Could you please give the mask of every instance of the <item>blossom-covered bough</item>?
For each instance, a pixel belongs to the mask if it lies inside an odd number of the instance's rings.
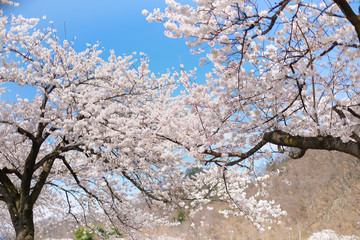
[[[166,0],[168,6],[163,12],[156,8],[153,12],[143,11],[149,21],[162,22],[166,28],[165,35],[171,38],[184,38],[194,54],[201,54],[200,65],[213,64],[213,70],[206,74],[206,81],[186,81],[181,99],[182,107],[188,109],[188,113],[161,126],[158,135],[176,144],[205,165],[215,165],[222,169],[225,186],[227,177],[233,174],[230,168],[245,166],[257,160],[270,157],[269,144],[278,145],[278,153],[283,153],[295,158],[303,156],[308,149],[336,150],[360,158],[360,152],[360,78],[359,71],[360,43],[360,17],[356,4],[346,0],[319,1],[284,0],[280,1],[208,0],[196,0],[179,3],[173,0]],[[230,201],[237,207],[236,200],[230,197]],[[182,130],[174,132],[174,126]],[[294,153],[288,149],[298,148]]]
[[[0,197],[2,224],[0,236],[9,235],[14,230],[17,240],[34,240],[37,221],[46,219],[59,220],[71,216],[82,225],[100,224],[106,228],[116,227],[124,236],[146,239],[146,235],[136,236],[143,229],[147,229],[146,234],[150,234],[149,228],[161,224],[169,224],[171,210],[175,208],[188,209],[191,216],[211,200],[229,201],[231,197],[232,206],[262,229],[284,213],[274,202],[261,199],[265,192],[261,190],[253,195],[246,195],[245,190],[254,180],[253,176],[235,167],[230,170],[226,182],[223,169],[216,166],[208,166],[190,177],[187,173],[199,165],[199,160],[184,160],[185,148],[181,149],[173,140],[177,135],[165,137],[165,131],[170,125],[175,134],[183,132],[186,137],[188,129],[176,129],[179,120],[188,121],[190,129],[194,123],[188,108],[183,106],[181,97],[173,97],[173,91],[177,86],[176,81],[183,83],[187,81],[187,74],[169,73],[155,75],[150,72],[147,58],[141,54],[139,58],[133,55],[117,57],[112,51],[106,59],[98,45],[88,45],[83,52],[76,52],[72,45],[66,41],[60,42],[53,28],[37,29],[39,19],[28,19],[20,17],[0,17],[0,52],[1,56],[0,82],[4,84],[15,83],[21,87],[30,86],[36,93],[33,99],[23,98],[20,91],[17,101],[11,102],[1,98],[0,129]],[[256,178],[257,184],[262,184],[261,178]],[[6,89],[2,88],[1,93],[5,93]],[[155,207],[161,211],[151,210]]]
[[[330,1],[249,1],[195,0],[186,5],[167,0],[168,8],[163,12],[156,8],[153,13],[143,12],[149,21],[163,22],[168,38],[185,38],[194,53],[207,54],[200,60],[200,64],[212,63],[214,67],[206,76],[206,81],[186,85],[186,91],[182,97],[182,104],[191,109],[191,113],[174,124],[181,130],[174,134],[170,127],[162,129],[165,137],[188,149],[207,164],[214,163],[227,167],[240,164],[247,159],[267,156],[267,150],[262,147],[269,143],[278,145],[280,152],[285,152],[284,147],[293,147],[301,150],[295,157],[301,157],[307,149],[319,149],[334,150],[360,157],[359,143],[360,101],[359,94],[360,18],[353,10],[351,1],[342,0]]]

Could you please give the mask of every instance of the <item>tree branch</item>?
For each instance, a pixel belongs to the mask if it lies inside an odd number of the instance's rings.
[[[355,117],[359,119],[360,119],[360,115],[355,112],[352,108],[348,107],[347,106],[347,110]]]
[[[16,169],[9,169],[7,167],[3,168],[3,169],[6,174],[15,174],[20,180],[22,177],[22,176],[20,172]]]
[[[55,160],[55,158],[54,158],[49,161],[47,161],[40,175],[37,180],[37,182],[30,196],[30,200],[32,205],[34,204],[40,194],[43,187],[44,186],[49,175],[53,164]]]
[[[360,150],[357,142],[351,141],[344,143],[340,137],[326,136],[307,137],[299,136],[295,136],[280,130],[276,130],[274,131],[268,132],[264,134],[263,139],[264,140],[270,143],[283,146],[298,148],[305,150],[310,149],[334,150],[342,152],[347,153],[360,159]]]
[[[60,156],[57,158],[61,159],[66,167],[70,172],[78,186],[91,197],[95,198],[98,202],[101,202],[96,195],[95,195],[89,191],[86,187],[82,185],[77,175],[73,169],[72,169],[70,165],[66,160],[64,156]]]
[[[347,1],[348,0],[334,0],[334,1],[338,6],[341,10],[345,16],[350,22],[354,27],[357,33],[357,35],[360,42],[360,20],[358,16],[356,15]]]
[[[2,201],[6,203],[6,200],[10,198],[6,190],[2,184],[0,184],[0,201]]]
[[[53,152],[50,153],[45,156],[39,161],[35,164],[34,169],[34,171],[41,167],[43,164],[52,159],[54,159],[58,157],[61,153],[64,153],[73,150],[81,150],[81,152],[84,150],[78,148],[82,145],[79,142],[78,144],[68,145],[64,146],[58,145]]]
[[[17,190],[9,178],[3,168],[2,170],[1,168],[0,173],[0,181],[3,187],[4,188],[11,199],[8,199],[8,201],[12,201],[14,202],[19,198],[19,194]]]
[[[25,136],[32,140],[34,143],[36,140],[36,139],[34,135],[28,131],[18,126],[17,127],[17,132],[20,133],[20,134]]]
[[[161,199],[152,194],[148,191],[142,187],[124,171],[122,171],[123,176],[127,179],[137,188],[143,193],[150,198],[156,200],[161,201],[165,203],[169,202],[169,201],[165,199]]]
[[[262,140],[251,149],[248,152],[244,153],[234,152],[228,153],[228,157],[238,157],[238,159],[237,160],[225,163],[224,166],[232,166],[238,164],[248,158],[254,154],[264,146],[267,142],[263,140]],[[206,150],[202,153],[213,156],[216,158],[218,158],[222,157],[222,153],[217,152],[212,150]]]

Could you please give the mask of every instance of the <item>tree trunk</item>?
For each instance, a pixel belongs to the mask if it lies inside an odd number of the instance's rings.
[[[23,227],[17,231],[16,232],[16,240],[34,240],[34,228],[33,224],[26,224],[28,225],[23,225]]]
[[[21,213],[17,221],[13,223],[15,229],[16,235],[16,240],[34,240],[34,232],[35,234],[33,216],[32,209],[28,209],[28,210],[23,211],[22,215]]]

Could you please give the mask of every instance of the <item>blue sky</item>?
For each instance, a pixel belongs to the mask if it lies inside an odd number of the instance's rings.
[[[191,69],[198,66],[199,56],[190,55],[190,48],[187,47],[184,39],[169,39],[164,34],[164,26],[160,23],[149,23],[141,13],[144,8],[150,12],[155,8],[165,9],[166,5],[164,0],[103,0],[101,1],[89,0],[18,0],[20,5],[16,7],[5,5],[0,5],[4,11],[3,15],[21,15],[28,18],[41,18],[46,15],[46,20],[41,20],[41,25],[45,26],[50,25],[57,29],[59,38],[65,38],[65,31],[64,22],[66,26],[66,37],[69,41],[76,37],[75,44],[75,48],[80,51],[86,48],[86,43],[94,44],[98,41],[105,50],[104,58],[111,49],[115,50],[116,55],[129,54],[135,51],[146,53],[150,60],[150,69],[156,73],[164,73],[173,66],[178,71],[180,63],[184,64],[186,69]],[[29,91],[29,89],[21,89],[21,91]],[[19,90],[14,88],[13,93]],[[8,96],[9,99],[15,96]],[[50,20],[54,23],[49,24]]]

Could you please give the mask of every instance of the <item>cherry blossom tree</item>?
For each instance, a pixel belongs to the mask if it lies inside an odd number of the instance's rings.
[[[360,19],[353,8],[351,1],[341,0],[304,1],[296,0],[269,1],[215,0],[194,0],[185,5],[172,0],[167,0],[168,8],[163,12],[156,8],[152,13],[142,11],[149,21],[162,22],[166,29],[165,34],[171,38],[184,38],[194,54],[203,54],[199,65],[212,64],[214,69],[206,75],[206,80],[195,82],[191,75],[186,83],[182,98],[182,105],[190,111],[182,118],[175,119],[173,125],[182,130],[174,132],[171,126],[164,126],[159,134],[189,151],[205,164],[215,163],[226,168],[243,164],[247,161],[271,156],[271,152],[264,146],[271,143],[277,145],[279,152],[290,154],[293,158],[300,157],[309,149],[320,149],[340,151],[360,158],[360,148],[359,125],[360,121],[359,62]],[[287,151],[288,147],[300,149],[297,154]]]
[[[112,51],[106,62],[100,56],[101,52],[96,44],[77,54],[67,40],[60,44],[53,29],[42,30],[36,29],[38,19],[26,19],[20,16],[9,20],[6,16],[1,18],[1,58],[0,79],[2,83],[13,82],[21,86],[32,86],[38,94],[30,100],[19,97],[15,103],[1,101],[0,190],[0,201],[5,204],[18,239],[34,239],[34,217],[59,216],[66,213],[78,218],[79,212],[96,214],[101,207],[104,214],[109,216],[114,225],[118,222],[132,229],[157,221],[137,208],[128,185],[132,179],[135,169],[162,162],[160,153],[165,147],[160,143],[154,143],[150,136],[145,139],[151,127],[155,126],[147,115],[152,113],[154,104],[171,91],[173,83],[170,73],[157,77],[150,73],[146,57],[135,60],[133,56],[116,57]]]
[[[197,159],[184,160],[185,154],[189,157],[197,157],[192,149],[189,153],[188,148],[180,148],[175,135],[164,135],[167,128],[182,136],[179,140],[201,144],[203,133],[199,134],[197,139],[192,139],[188,133],[197,123],[198,118],[192,119],[194,111],[183,105],[183,99],[173,93],[179,83],[185,83],[190,73],[168,72],[158,76],[150,72],[147,59],[143,54],[117,57],[112,51],[106,60],[98,44],[90,45],[82,52],[77,52],[68,41],[60,42],[53,28],[37,29],[39,19],[27,19],[20,17],[0,17],[0,80],[2,84],[14,83],[20,86],[30,86],[37,93],[33,99],[22,98],[20,91],[16,103],[1,99],[0,126],[0,198],[3,235],[12,224],[17,240],[34,240],[36,221],[50,217],[55,220],[70,216],[80,223],[89,225],[104,220],[105,228],[114,226],[128,236],[140,233],[141,228],[150,228],[158,224],[170,224],[168,214],[174,208],[187,209],[190,216],[201,210],[202,206],[213,200],[228,201],[231,209],[224,211],[225,215],[230,213],[244,215],[261,230],[285,213],[274,202],[265,200],[264,186],[266,177],[256,177],[236,166],[226,171],[221,166],[209,165],[190,177],[186,175],[187,170],[200,166]],[[262,187],[252,195],[246,193],[246,188],[254,182]],[[189,126],[182,130],[185,124],[177,121],[188,121]],[[149,208],[156,207],[162,211],[153,211]],[[2,87],[1,94],[7,90]],[[141,239],[148,237],[141,234]]]

